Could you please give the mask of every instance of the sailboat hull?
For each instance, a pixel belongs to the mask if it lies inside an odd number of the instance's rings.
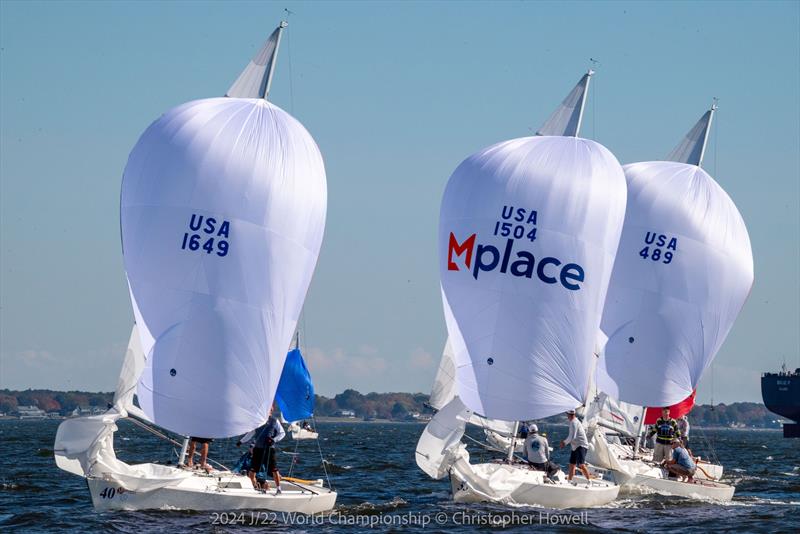
[[[291,432],[292,439],[297,440],[317,439],[319,436],[317,432],[313,432],[303,429],[299,429],[301,430]]]
[[[471,465],[459,459],[450,471],[450,477],[454,501],[463,503],[494,502],[506,504],[526,505],[558,509],[595,507],[610,503],[617,498],[620,487],[603,481],[588,482],[583,478],[575,486],[563,480],[552,483],[545,483],[544,473],[523,467],[504,464],[481,464]]]
[[[330,510],[334,507],[338,495],[329,489],[315,485],[311,486],[305,485],[297,486],[287,483],[282,483],[282,494],[275,495],[274,489],[262,494],[254,490],[248,478],[230,473],[223,473],[212,476],[197,475],[184,479],[178,484],[145,492],[137,491],[128,491],[117,483],[94,477],[86,478],[94,507],[98,510],[146,510],[150,509],[171,510],[215,511],[234,510],[264,510],[272,512],[315,514]]]
[[[719,501],[731,501],[736,490],[734,486],[729,485],[714,481],[695,479],[693,483],[681,482],[674,479],[656,477],[645,475],[636,475],[629,483],[623,486],[623,491],[630,493],[651,490],[661,494],[697,499],[707,499]]]

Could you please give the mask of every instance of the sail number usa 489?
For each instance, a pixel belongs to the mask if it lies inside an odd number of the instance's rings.
[[[219,222],[213,217],[209,217],[197,214],[192,214],[189,223],[189,231],[183,234],[181,249],[184,250],[196,251],[201,250],[209,254],[215,253],[218,257],[223,257],[227,255],[229,251],[230,222],[226,220]]]
[[[664,264],[669,264],[673,261],[674,254],[677,250],[677,239],[678,238],[647,231],[644,242],[646,246],[639,251],[639,256],[644,259],[649,259],[656,262],[660,262]]]

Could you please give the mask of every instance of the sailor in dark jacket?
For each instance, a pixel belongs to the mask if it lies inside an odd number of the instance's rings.
[[[270,409],[270,414],[265,424],[250,432],[237,442],[238,446],[254,437],[251,466],[248,472],[248,476],[251,480],[255,488],[259,490],[259,486],[256,480],[256,475],[260,470],[262,466],[266,463],[267,467],[267,474],[272,475],[276,486],[276,495],[281,493],[280,483],[281,479],[276,463],[276,451],[273,445],[277,442],[281,441],[285,436],[285,431],[277,420],[272,414],[272,409]]]
[[[656,434],[656,441],[653,456],[653,462],[659,463],[672,458],[672,444],[673,440],[680,437],[680,433],[677,421],[669,416],[669,408],[662,408],[662,417],[656,421],[655,425],[651,426],[647,436],[648,440],[652,435]]]

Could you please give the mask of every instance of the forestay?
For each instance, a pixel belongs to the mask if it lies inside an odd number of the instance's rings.
[[[494,145],[467,158],[450,177],[442,200],[439,231],[440,271],[446,321],[456,362],[456,379],[459,396],[469,409],[495,419],[522,420],[546,417],[583,404],[587,391],[596,334],[620,234],[625,208],[625,185],[623,172],[614,156],[600,144],[580,138],[550,136],[516,139]]]
[[[631,403],[646,406],[669,406],[690,395],[726,338],[748,295],[753,282],[753,261],[749,237],[742,217],[725,191],[703,170],[697,166],[674,162],[645,162],[624,166],[628,189],[628,204],[625,223],[603,317],[602,328],[610,336],[598,370],[598,387],[613,397]]]
[[[124,261],[139,326],[154,341],[137,389],[140,404],[151,421],[178,434],[206,437],[224,437],[245,433],[263,422],[274,396],[287,351],[319,253],[326,214],[326,180],[322,158],[312,137],[296,119],[266,100],[251,98],[213,98],[190,102],[169,110],[146,130],[131,153],[122,181],[121,214]]]

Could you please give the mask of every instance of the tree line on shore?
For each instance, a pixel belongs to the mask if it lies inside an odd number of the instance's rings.
[[[317,395],[315,416],[352,416],[356,418],[402,420],[414,419],[416,414],[427,415],[434,413],[427,404],[429,395],[421,393],[373,393],[363,394],[351,388],[331,398]],[[47,412],[57,412],[61,415],[69,415],[77,408],[106,408],[113,401],[113,392],[56,391],[43,389],[18,391],[3,389],[0,393],[0,413],[8,415],[16,413],[19,406],[35,406]],[[738,426],[764,428],[779,428],[778,416],[768,411],[762,403],[737,402],[732,404],[696,405],[690,415],[690,421],[697,426]]]

